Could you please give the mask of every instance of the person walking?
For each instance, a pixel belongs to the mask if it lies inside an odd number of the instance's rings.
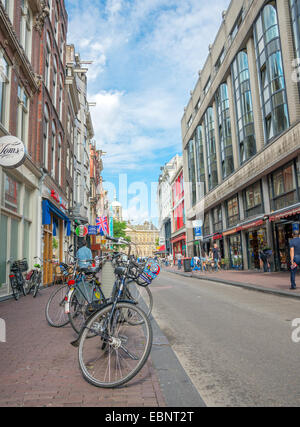
[[[289,243],[290,249],[291,269],[291,285],[290,289],[296,289],[296,285],[295,281],[297,269],[298,266],[300,266],[300,243],[299,230],[295,230],[293,234],[293,239],[291,239]]]
[[[215,242],[212,252],[213,254],[213,259],[214,263],[215,271],[218,271],[218,267],[220,255],[218,246]]]
[[[183,254],[179,253],[177,255],[178,266],[178,270],[180,270],[182,265],[182,255]]]

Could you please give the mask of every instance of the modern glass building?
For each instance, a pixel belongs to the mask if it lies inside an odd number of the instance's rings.
[[[187,224],[187,248],[189,257],[198,252],[199,244],[194,244],[193,221],[203,217],[203,248],[207,251],[217,241],[223,257],[232,269],[260,269],[259,252],[265,248],[272,248],[272,270],[289,270],[289,241],[294,230],[300,228],[300,0],[276,0],[271,1],[257,0],[232,0],[227,11],[223,13],[223,21],[213,45],[209,47],[208,57],[201,71],[182,119],[183,162],[185,182],[195,176],[196,183],[190,197],[186,197],[185,203]],[[204,191],[196,191],[201,180],[204,184]],[[193,140],[193,150],[189,142]]]

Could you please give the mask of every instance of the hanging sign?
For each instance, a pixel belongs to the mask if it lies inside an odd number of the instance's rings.
[[[200,227],[197,227],[193,230],[195,230],[195,240],[202,240],[203,238],[202,229],[201,225]]]
[[[17,168],[22,165],[25,161],[26,157],[26,148],[24,144],[21,140],[16,137],[12,136],[5,136],[0,138],[0,166],[8,168]]]
[[[88,234],[91,235],[97,235],[98,233],[98,228],[97,224],[96,226],[93,226],[89,225],[88,228]]]
[[[82,225],[81,225],[76,228],[75,232],[78,237],[85,237],[88,233],[88,228],[86,226]]]

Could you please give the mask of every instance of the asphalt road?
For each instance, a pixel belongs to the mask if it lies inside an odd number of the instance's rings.
[[[151,286],[154,299],[153,314],[159,326],[167,337],[176,355],[207,406],[228,406],[232,407],[247,406],[300,406],[300,343],[293,342],[292,333],[295,328],[291,326],[293,319],[300,318],[300,305],[298,301],[226,285],[179,276],[172,273],[162,272],[159,278],[154,281]]]

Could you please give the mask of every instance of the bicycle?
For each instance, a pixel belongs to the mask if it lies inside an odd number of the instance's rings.
[[[158,271],[152,273],[152,277],[150,270],[142,270],[129,256],[125,266],[116,266],[115,271],[116,279],[112,300],[90,316],[82,328],[76,341],[72,342],[73,346],[78,347],[78,357],[80,369],[85,379],[90,383],[98,387],[109,388],[119,387],[132,379],[142,368],[148,359],[152,346],[153,334],[150,320],[142,309],[138,306],[137,302],[123,299],[126,294],[127,280],[133,278],[137,283],[149,285]],[[116,239],[106,235],[107,239],[119,244],[126,244],[123,239]]]
[[[34,264],[34,268],[26,275],[26,279],[25,284],[26,282],[25,289],[26,295],[30,294],[32,290],[33,297],[35,298],[37,294],[41,284],[42,276],[42,263],[40,258],[36,256],[37,257],[34,257],[35,261],[36,259],[40,261],[40,263],[38,263]]]
[[[11,262],[11,259],[8,260],[8,263],[12,265],[10,267],[10,272],[9,276],[11,288],[13,293],[13,295],[16,301],[18,301],[21,293],[25,296],[26,296],[26,283],[23,274],[25,272],[28,270],[28,265],[27,260],[25,257],[23,260]]]

